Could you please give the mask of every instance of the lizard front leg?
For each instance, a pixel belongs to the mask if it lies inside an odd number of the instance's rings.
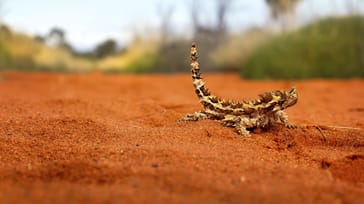
[[[275,113],[275,115],[285,126],[286,127],[292,129],[297,127],[296,125],[292,124],[289,122],[287,114],[283,111],[279,111]]]

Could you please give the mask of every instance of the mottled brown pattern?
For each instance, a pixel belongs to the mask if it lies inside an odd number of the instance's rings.
[[[251,114],[255,112],[255,109],[251,108],[248,108],[244,109],[244,111],[245,113],[250,115]]]
[[[223,110],[223,113],[228,114],[233,114],[234,112],[234,110],[232,109],[227,109]]]
[[[204,96],[208,96],[211,95],[208,89],[203,86],[202,88],[201,86],[201,90]]]
[[[190,114],[181,119],[183,121],[195,121],[201,119],[221,120],[223,125],[230,127],[234,127],[238,133],[245,136],[249,136],[249,130],[256,128],[266,128],[277,122],[283,123],[286,127],[291,128],[296,127],[289,123],[287,115],[282,111],[285,109],[296,104],[298,98],[297,97],[296,89],[294,87],[288,91],[280,91],[280,90],[264,93],[259,95],[260,99],[250,101],[234,102],[227,100],[223,100],[216,96],[212,95],[206,87],[204,82],[202,80],[198,61],[198,56],[196,44],[193,42],[190,53],[191,61],[191,68],[193,83],[197,95],[204,109],[205,110]]]
[[[230,108],[235,109],[243,107],[242,106],[242,104],[240,103],[230,103]],[[227,103],[229,103],[228,100]]]
[[[227,107],[231,104],[227,101],[224,101],[221,103],[223,107]]]
[[[267,92],[268,93],[264,93],[260,95],[261,99],[261,102],[266,103],[272,100],[273,99],[272,94]]]
[[[214,96],[210,98],[210,101],[213,103],[219,103],[219,99],[215,96]]]

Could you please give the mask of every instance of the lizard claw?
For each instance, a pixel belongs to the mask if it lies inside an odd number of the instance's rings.
[[[298,126],[290,123],[288,124],[287,124],[284,126],[290,129],[296,129],[297,127]]]

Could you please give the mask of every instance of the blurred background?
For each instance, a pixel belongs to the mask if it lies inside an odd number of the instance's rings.
[[[48,71],[67,72],[83,72],[98,71],[108,73],[164,73],[189,72],[189,50],[192,41],[197,41],[199,48],[203,72],[239,72],[243,78],[258,79],[273,78],[277,79],[292,78],[298,79],[313,78],[341,78],[364,77],[364,0],[254,0],[136,0],[130,1],[100,0],[56,0],[52,1],[40,0],[25,1],[21,0],[0,0],[0,70]]]

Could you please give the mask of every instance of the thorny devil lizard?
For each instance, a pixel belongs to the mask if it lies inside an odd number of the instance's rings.
[[[193,42],[190,55],[191,59],[191,68],[193,84],[195,91],[204,110],[190,114],[188,114],[179,121],[196,121],[205,119],[220,120],[222,125],[235,128],[238,133],[246,137],[250,137],[249,130],[256,128],[262,128],[264,129],[276,123],[283,123],[288,128],[295,128],[296,126],[290,123],[287,115],[283,110],[297,103],[298,98],[296,88],[292,87],[289,91],[278,90],[264,93],[259,95],[261,97],[257,100],[237,102],[221,99],[211,94],[209,90],[206,88],[201,76],[198,59],[196,44]]]

